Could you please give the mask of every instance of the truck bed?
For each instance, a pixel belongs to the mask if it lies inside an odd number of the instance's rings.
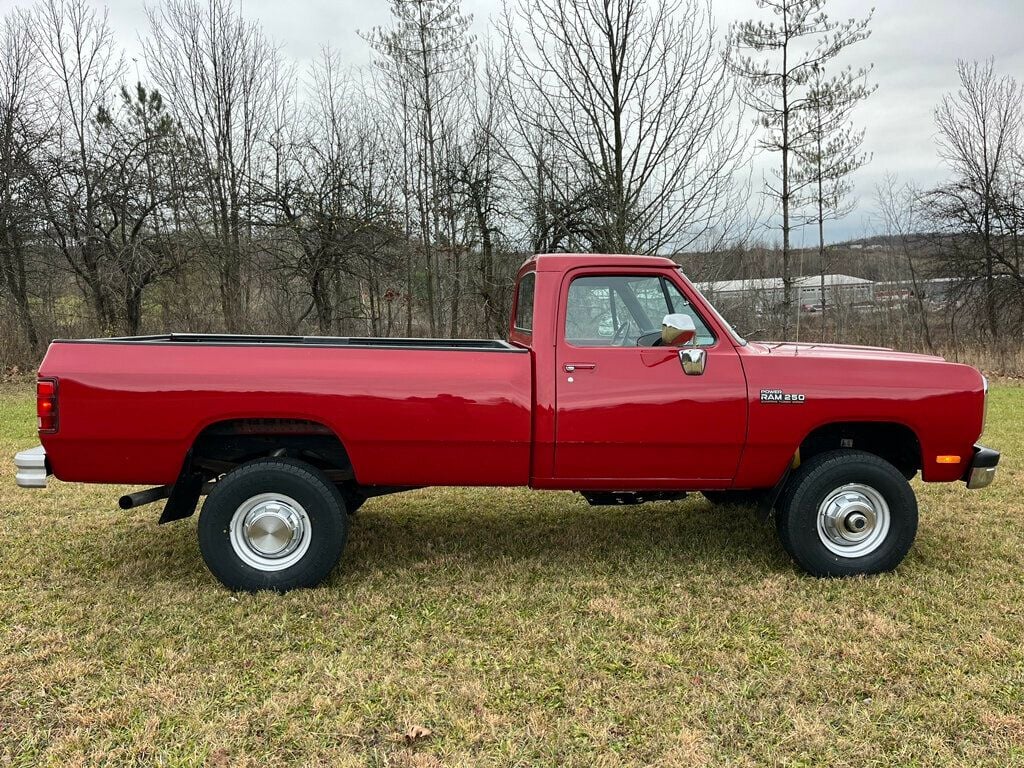
[[[175,482],[187,454],[202,431],[230,420],[269,419],[309,421],[328,428],[342,441],[359,483],[367,485],[526,485],[530,477],[533,393],[531,352],[503,341],[171,334],[155,336],[54,341],[41,365],[40,376],[58,378],[59,426],[57,433],[40,435],[56,478],[81,482],[166,484]]]

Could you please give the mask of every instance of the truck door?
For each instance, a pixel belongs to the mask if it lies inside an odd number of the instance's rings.
[[[586,269],[568,273],[561,288],[560,313],[556,338],[556,415],[555,475],[566,487],[618,490],[682,487],[727,488],[735,474],[745,438],[747,406],[745,377],[732,339],[696,311],[686,297],[684,282],[659,270],[617,271]],[[684,373],[678,348],[659,345],[662,318],[668,313],[689,313],[698,333],[686,349],[703,350],[703,373]]]

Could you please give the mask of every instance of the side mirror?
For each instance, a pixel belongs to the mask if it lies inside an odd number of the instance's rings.
[[[663,346],[683,346],[692,342],[696,335],[696,329],[692,318],[688,315],[680,313],[666,315],[663,320],[661,333]]]
[[[678,353],[679,359],[685,375],[703,375],[706,365],[706,350],[699,348],[691,348],[687,349],[680,349]]]

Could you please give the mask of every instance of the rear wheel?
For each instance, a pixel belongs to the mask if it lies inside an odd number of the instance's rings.
[[[815,576],[844,576],[885,572],[897,567],[910,549],[916,534],[918,515],[916,498],[907,480],[896,467],[875,455],[856,450],[838,450],[819,455],[804,463],[791,477],[780,500],[776,521],[780,539],[785,549],[803,569]]]
[[[285,458],[267,458],[246,463],[231,471],[215,484],[206,500],[199,519],[198,532],[201,553],[211,572],[228,588],[245,591],[271,590],[280,591],[315,586],[328,576],[340,557],[347,535],[347,518],[342,497],[336,488],[321,471],[301,461]]]

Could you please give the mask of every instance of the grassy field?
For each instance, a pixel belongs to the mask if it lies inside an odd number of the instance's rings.
[[[985,492],[967,492],[962,485],[917,486],[922,512],[918,542],[898,574],[829,582],[803,576],[788,562],[771,528],[746,509],[713,510],[702,498],[624,508],[589,508],[578,496],[510,490],[431,490],[369,501],[355,520],[346,554],[326,588],[284,595],[232,595],[217,584],[199,559],[194,519],[158,528],[156,506],[123,513],[115,507],[120,488],[53,485],[42,493],[15,489],[10,455],[36,443],[28,387],[6,387],[0,399],[0,765],[417,766],[791,765],[806,766],[1024,765],[1024,387],[995,388],[985,442],[1005,452],[997,484]],[[408,744],[403,735],[414,725],[430,729],[433,735]]]

